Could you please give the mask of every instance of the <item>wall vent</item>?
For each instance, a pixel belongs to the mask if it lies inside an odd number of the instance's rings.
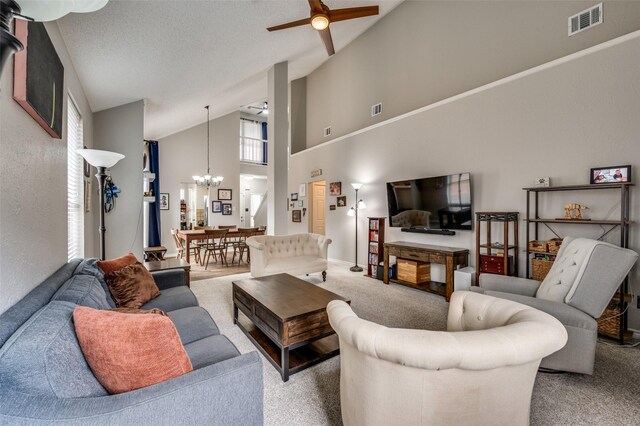
[[[324,137],[327,137],[331,135],[331,128],[330,126],[325,128],[324,127],[323,133]]]
[[[374,105],[371,107],[371,117],[381,114],[382,110],[382,105],[383,104],[379,103]]]
[[[603,4],[601,3],[568,18],[568,35],[571,36],[601,23],[603,20]]]

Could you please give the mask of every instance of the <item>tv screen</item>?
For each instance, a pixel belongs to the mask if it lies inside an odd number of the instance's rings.
[[[451,175],[399,181],[387,183],[389,222],[391,227],[452,230],[472,230],[472,202],[470,178],[470,172]]]

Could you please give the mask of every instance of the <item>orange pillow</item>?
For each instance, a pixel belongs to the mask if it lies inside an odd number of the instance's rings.
[[[127,255],[117,258],[108,260],[98,261],[97,263],[100,268],[104,273],[105,275],[118,270],[122,268],[136,263],[137,259],[133,253],[128,253]]]
[[[160,292],[151,273],[140,263],[136,263],[104,275],[110,293],[115,303],[116,307],[139,308],[147,302],[152,299],[159,296]]]
[[[79,306],[75,308],[73,315],[75,329],[81,349],[87,362],[97,379],[109,393],[116,394],[130,391],[148,386],[174,378],[193,370],[190,360],[186,353],[176,329],[169,317],[158,315],[143,315],[122,313]]]

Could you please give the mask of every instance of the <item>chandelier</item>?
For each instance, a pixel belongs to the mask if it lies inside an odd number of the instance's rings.
[[[199,186],[206,187],[208,188],[212,186],[216,187],[220,185],[224,178],[221,176],[212,176],[210,172],[210,157],[209,153],[210,149],[210,132],[209,109],[209,105],[205,106],[205,108],[207,111],[207,172],[204,176],[196,175],[192,176],[195,182]]]

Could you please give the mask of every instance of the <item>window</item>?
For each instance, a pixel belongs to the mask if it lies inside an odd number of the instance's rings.
[[[240,118],[240,161],[258,164],[267,164],[267,148],[265,131],[263,130],[264,124],[261,122]]]
[[[68,178],[67,182],[68,190],[68,260],[84,256],[84,213],[83,209],[84,199],[83,158],[78,154],[78,150],[83,149],[83,129],[82,118],[75,103],[69,95],[68,100],[67,135],[68,162]]]

